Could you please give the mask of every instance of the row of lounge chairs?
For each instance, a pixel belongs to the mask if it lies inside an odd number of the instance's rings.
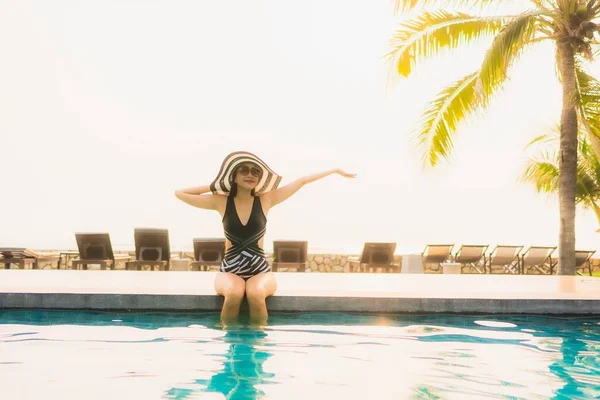
[[[71,256],[76,256],[76,259],[72,260],[71,265],[73,269],[87,269],[89,265],[99,265],[101,269],[114,269],[118,262],[125,262],[127,269],[140,269],[145,266],[167,271],[171,256],[168,232],[166,229],[135,229],[134,233],[135,249],[135,255],[134,259],[127,254],[115,254],[110,238],[109,233],[75,233],[78,252],[71,252],[37,253],[29,249],[23,248],[0,248],[0,265],[4,264],[7,269],[12,264],[16,264],[20,269],[24,269],[28,264],[33,269],[38,269],[44,264],[57,261],[57,269],[61,269],[62,259]]]
[[[99,265],[101,270],[114,269],[118,262],[124,262],[127,270],[140,270],[146,267],[161,270],[169,270],[172,262],[168,230],[164,229],[148,229],[138,228],[134,230],[135,254],[134,260],[129,254],[120,254],[114,253],[109,233],[75,233],[78,252],[38,252],[25,248],[0,248],[0,266],[4,265],[4,269],[9,269],[11,265],[16,265],[20,269],[30,268],[39,269],[46,265],[56,263],[57,269],[61,269],[62,260],[71,257],[77,257],[71,261],[71,269],[88,269],[88,265]],[[201,270],[220,265],[225,251],[225,238],[203,238],[193,240],[194,257],[188,267],[192,270]],[[276,253],[273,269],[294,267],[303,272],[306,268],[307,248],[307,242],[274,241],[274,245]]]
[[[434,272],[441,272],[443,264],[460,264],[461,273],[478,273],[483,274],[488,273],[523,274],[527,273],[554,274],[559,261],[552,256],[557,246],[530,246],[525,250],[523,245],[498,245],[488,252],[490,245],[462,245],[453,253],[454,244],[431,244],[426,246],[421,254],[423,264],[430,266],[430,270]],[[366,244],[359,263],[359,270],[365,271],[369,268],[382,267],[392,271],[401,267],[393,264],[393,255],[396,247],[395,243],[371,243],[371,252]],[[591,259],[596,250],[577,250],[576,255],[576,270],[578,274],[583,274],[585,269],[592,276],[592,268]],[[375,260],[375,256],[379,257],[379,260]]]
[[[428,265],[431,272],[441,272],[444,264],[460,265],[461,273],[486,273],[523,274],[528,273],[553,274],[558,263],[552,256],[557,247],[532,246],[523,251],[525,246],[517,245],[498,245],[488,252],[490,245],[462,245],[454,252],[455,244],[428,244],[420,254],[422,265]],[[394,262],[396,243],[365,243],[362,253],[358,258],[351,261],[352,272],[367,272],[371,270],[381,269],[387,272],[399,272],[402,267]],[[596,250],[587,251],[576,251],[576,269],[578,274],[583,274],[585,269],[592,276],[592,269],[591,258]]]
[[[138,228],[134,230],[135,257],[132,261],[129,254],[114,254],[109,233],[75,233],[78,252],[48,253],[39,253],[23,248],[0,248],[0,265],[4,264],[7,269],[12,263],[22,269],[29,265],[35,270],[45,263],[57,261],[57,266],[60,270],[62,257],[72,255],[78,257],[70,263],[74,269],[87,269],[88,265],[100,265],[101,269],[114,269],[118,262],[125,262],[127,269],[139,270],[143,267],[157,268],[161,270],[170,270],[171,253],[167,229],[146,229]],[[523,274],[528,273],[553,274],[558,261],[552,256],[557,247],[532,246],[523,251],[524,246],[514,245],[498,245],[489,252],[489,245],[462,245],[454,252],[455,244],[428,244],[421,253],[422,264],[428,265],[431,272],[441,272],[443,265],[449,263],[460,264],[461,273],[494,273]],[[359,257],[350,260],[351,272],[367,272],[371,270],[382,269],[387,272],[400,272],[401,266],[395,263],[394,255],[397,243],[366,242]],[[281,268],[292,269],[302,272],[307,268],[308,243],[304,241],[274,241],[272,270],[276,271]],[[193,240],[194,257],[190,265],[191,270],[200,270],[221,264],[225,247],[225,238]],[[577,273],[583,274],[585,270],[592,276],[591,258],[596,251],[576,251],[576,263]]]
[[[428,245],[423,252],[424,262],[433,262],[439,267],[442,263],[449,262],[461,264],[461,272],[490,273],[496,273],[523,274],[527,273],[554,274],[559,260],[553,256],[557,246],[530,246],[525,251],[523,245],[498,245],[493,249],[486,253],[490,245],[461,245],[456,252],[452,255],[453,245]],[[591,259],[596,250],[576,250],[576,271],[583,275],[585,268],[591,277],[592,269]]]

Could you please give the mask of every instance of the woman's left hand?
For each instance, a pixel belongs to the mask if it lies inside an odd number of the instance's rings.
[[[356,176],[356,174],[346,172],[340,169],[336,169],[336,173],[337,173],[342,176],[348,178],[355,178]]]

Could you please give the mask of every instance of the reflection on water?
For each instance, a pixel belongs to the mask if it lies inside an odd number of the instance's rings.
[[[247,328],[230,328],[220,340],[228,344],[227,352],[220,358],[224,367],[208,379],[196,379],[194,383],[200,389],[180,388],[174,387],[166,392],[166,397],[170,399],[183,399],[192,398],[200,392],[210,392],[219,393],[228,399],[254,399],[263,398],[265,393],[258,388],[260,384],[268,382],[268,379],[274,377],[275,373],[268,373],[264,372],[262,365],[271,355],[268,351],[261,351],[258,347],[264,344],[264,340],[267,335],[264,331]]]
[[[244,326],[221,328],[216,313],[205,314],[144,313],[134,314],[0,311],[0,376],[4,377],[0,386],[0,398],[59,398],[63,399],[98,398],[189,399],[313,399],[330,398],[357,399],[439,398],[468,399],[494,398],[585,399],[600,397],[600,318],[571,319],[516,316],[399,315],[302,314],[274,314],[266,328],[259,330]]]

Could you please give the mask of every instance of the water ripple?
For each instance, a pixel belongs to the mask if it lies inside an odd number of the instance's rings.
[[[526,316],[291,314],[274,314],[265,330],[256,330],[244,325],[227,329],[219,328],[218,314],[123,313],[29,312],[0,311],[0,376],[11,376],[0,387],[0,398],[111,398],[116,393],[129,393],[128,397],[178,399],[213,398],[250,399],[260,398],[303,399],[309,398],[380,399],[414,398],[425,399],[579,399],[600,397],[600,328],[597,318],[550,318]]]

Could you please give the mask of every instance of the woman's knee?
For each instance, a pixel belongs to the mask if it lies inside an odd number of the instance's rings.
[[[246,296],[248,299],[248,301],[263,301],[269,296],[273,294],[277,286],[275,281],[272,276],[266,274],[262,274],[255,277],[249,279],[246,285]]]
[[[225,297],[225,299],[233,301],[240,302],[242,301],[245,293],[245,289],[246,288],[232,285],[224,288],[223,289],[221,294]]]
[[[244,296],[245,292],[245,283],[243,279],[239,277],[232,274],[224,273],[220,273],[216,280],[215,284],[215,288],[218,294],[222,295],[227,299],[233,301],[237,301],[241,302]]]
[[[249,302],[258,301],[264,301],[267,296],[267,291],[264,285],[254,285],[250,286],[247,286],[245,291],[247,298]]]

